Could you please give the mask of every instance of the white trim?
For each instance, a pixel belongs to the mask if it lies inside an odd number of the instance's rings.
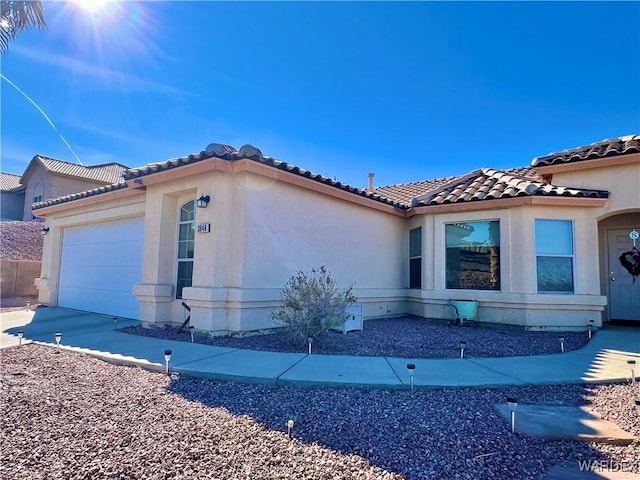
[[[576,295],[577,275],[577,268],[575,232],[575,222],[573,219],[561,218],[533,218],[534,223],[533,228],[534,234],[533,245],[534,247],[533,252],[534,256],[533,260],[534,264],[534,284],[536,289],[536,293],[542,295],[549,295],[553,294],[558,295]],[[536,228],[536,220],[551,221],[570,222],[571,226],[571,242],[572,254],[538,254],[535,242]],[[572,258],[572,279],[573,291],[540,291],[538,287],[538,277],[537,258],[540,257],[563,258]]]

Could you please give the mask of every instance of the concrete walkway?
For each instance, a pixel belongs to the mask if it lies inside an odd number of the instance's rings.
[[[91,355],[118,364],[135,365],[151,370],[164,371],[164,350],[171,349],[170,371],[184,375],[245,382],[279,385],[376,387],[390,389],[409,388],[410,378],[406,367],[409,362],[415,364],[414,387],[513,386],[530,384],[591,383],[628,381],[631,377],[629,360],[636,360],[636,377],[640,377],[640,328],[626,327],[607,327],[597,332],[587,346],[579,350],[562,354],[501,358],[432,359],[410,359],[383,357],[338,356],[297,353],[281,353],[235,349],[144,337],[117,332],[112,317],[62,308],[48,307],[33,312],[27,311],[0,313],[0,348],[18,344],[17,330],[24,330],[23,344],[30,341],[55,346],[54,332],[62,332],[61,348]],[[133,320],[119,319],[117,328],[140,323]]]
[[[561,354],[503,358],[430,359],[314,355],[254,351],[211,346],[144,337],[117,332],[113,317],[60,308],[41,308],[34,312],[25,311],[0,313],[0,348],[18,345],[17,331],[24,330],[23,344],[31,342],[55,346],[54,332],[62,333],[61,348],[91,355],[117,364],[136,365],[150,370],[165,371],[164,350],[172,349],[171,371],[186,375],[216,379],[282,385],[372,387],[390,389],[409,389],[410,379],[406,366],[409,362],[415,364],[414,385],[419,388],[478,386],[513,386],[533,384],[619,382],[629,381],[631,376],[629,360],[636,360],[636,378],[640,369],[640,328],[622,327],[608,327],[597,332],[587,346],[580,350]],[[640,473],[618,472],[616,468],[598,465],[595,471],[581,471],[577,465],[557,465],[545,476],[545,480],[640,480]],[[579,423],[567,436],[575,439],[585,428]],[[138,324],[138,321],[119,319],[117,328]],[[601,431],[591,425],[592,433]]]

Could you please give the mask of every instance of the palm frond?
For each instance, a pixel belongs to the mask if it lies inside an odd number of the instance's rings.
[[[41,0],[0,0],[0,53],[4,55],[8,52],[9,44],[20,32],[36,28],[43,31],[47,26],[45,18],[43,5]]]

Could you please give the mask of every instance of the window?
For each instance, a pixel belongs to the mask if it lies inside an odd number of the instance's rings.
[[[445,225],[446,265],[446,289],[500,290],[500,232],[499,221],[480,221],[476,222],[457,223]]]
[[[182,298],[182,291],[184,287],[192,286],[194,249],[195,229],[195,201],[191,201],[184,204],[181,208],[179,222],[178,249],[177,281],[176,294],[176,298]]]
[[[44,191],[43,193],[43,186],[42,182],[37,182],[34,188],[33,195],[33,203],[43,202]]]
[[[535,219],[535,228],[536,267],[537,279],[537,293],[574,293],[574,282],[573,267],[574,263],[573,224],[571,220],[549,220]]]
[[[422,289],[422,274],[421,270],[422,262],[422,229],[420,227],[410,230],[409,241],[409,288],[414,289]]]

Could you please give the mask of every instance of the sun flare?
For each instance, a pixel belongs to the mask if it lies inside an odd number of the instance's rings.
[[[103,10],[104,10],[107,5],[114,2],[116,0],[72,0],[83,9],[92,14],[97,14]]]

